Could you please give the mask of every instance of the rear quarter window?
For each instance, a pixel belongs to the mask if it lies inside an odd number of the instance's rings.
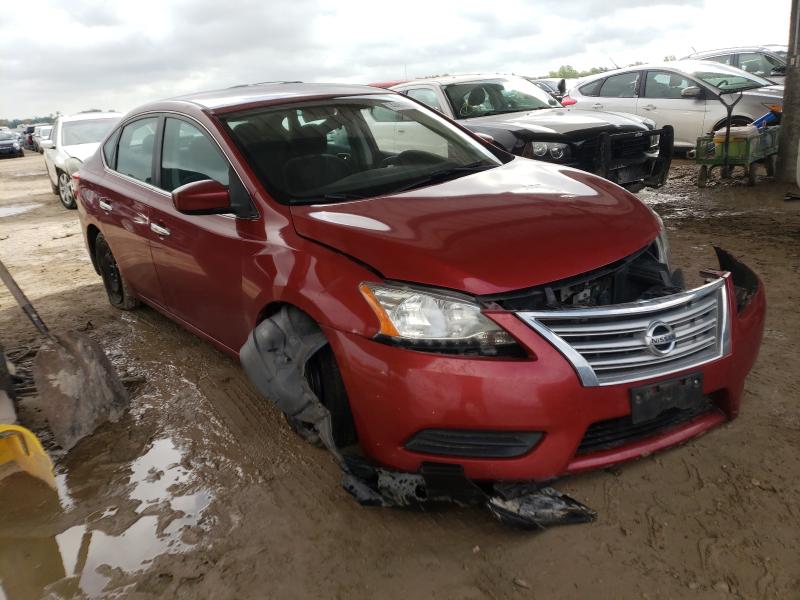
[[[107,166],[113,169],[115,168],[115,164],[117,143],[121,129],[116,129],[103,145],[102,152]]]
[[[588,83],[578,88],[581,94],[585,96],[598,96],[600,88],[605,80],[603,79],[598,79],[598,80]]]

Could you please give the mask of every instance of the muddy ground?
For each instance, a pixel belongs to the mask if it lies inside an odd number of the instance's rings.
[[[727,248],[754,268],[765,282],[770,309],[760,358],[748,380],[739,419],[681,447],[610,470],[564,480],[557,487],[599,511],[594,524],[556,528],[537,534],[508,529],[479,509],[442,508],[425,512],[361,508],[339,487],[339,472],[326,452],[308,446],[291,434],[280,415],[255,394],[237,363],[148,308],[125,314],[110,307],[84,248],[75,211],[65,211],[51,192],[40,155],[0,161],[0,255],[55,331],[80,328],[102,343],[120,371],[131,379],[132,409],[120,423],[106,426],[65,456],[57,451],[58,499],[19,475],[0,482],[0,598],[18,600],[43,597],[212,598],[453,598],[594,598],[800,598],[800,370],[797,364],[799,339],[800,202],[783,202],[786,187],[766,181],[754,189],[737,183],[713,186],[701,192],[693,184],[694,166],[678,163],[666,188],[640,195],[662,215],[670,231],[674,262],[690,273],[715,264],[712,243]],[[39,338],[4,289],[0,293],[0,340],[25,366]],[[23,400],[22,417],[36,422],[35,396]]]

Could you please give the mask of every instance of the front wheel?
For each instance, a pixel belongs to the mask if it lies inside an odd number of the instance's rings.
[[[76,203],[71,184],[69,175],[64,172],[58,171],[58,190],[59,198],[63,206],[68,209],[76,209]]]
[[[108,298],[112,306],[122,310],[131,310],[139,306],[139,301],[131,292],[118,267],[115,259],[107,242],[102,234],[98,234],[95,243],[95,260],[101,275]]]

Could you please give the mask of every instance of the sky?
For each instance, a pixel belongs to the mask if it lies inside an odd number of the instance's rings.
[[[99,108],[126,112],[145,102],[190,92],[270,80],[290,80],[365,83],[447,73],[512,73],[539,76],[568,64],[578,69],[658,61],[669,55],[683,56],[697,50],[740,45],[788,43],[790,0],[770,0],[760,5],[740,0],[553,0],[454,1],[254,0],[1,0],[0,5],[0,118],[18,118]]]

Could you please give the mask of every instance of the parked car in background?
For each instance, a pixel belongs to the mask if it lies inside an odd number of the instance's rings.
[[[565,94],[567,89],[570,89],[577,80],[573,79],[543,78],[532,78],[526,77],[529,81],[552,96],[560,102]]]
[[[16,133],[12,131],[5,130],[0,132],[0,157],[20,157],[24,156],[24,152],[22,146]]]
[[[635,66],[586,78],[564,98],[564,104],[591,110],[629,112],[654,120],[657,127],[673,126],[675,134],[675,147],[694,148],[698,136],[721,129],[727,123],[727,111],[719,99],[720,94],[726,94],[728,103],[733,101],[732,93],[742,92],[742,98],[736,106],[732,118],[732,125],[745,125],[770,111],[782,112],[783,88],[761,77],[747,73],[737,68],[709,61],[676,61],[660,64]]]
[[[475,482],[550,480],[558,476],[608,466],[683,442],[736,417],[746,376],[758,353],[765,313],[764,287],[748,267],[720,251],[720,272],[708,272],[702,286],[688,290],[670,266],[664,226],[654,212],[632,194],[596,176],[560,165],[517,158],[419,103],[395,93],[364,86],[289,83],[265,84],[195,94],[145,105],[129,113],[83,165],[77,183],[79,216],[88,252],[114,307],[132,310],[141,300],[240,360],[258,390],[310,438],[315,431],[332,451],[359,442],[366,463],[416,475],[440,490]],[[401,134],[382,123],[419,126],[427,131],[418,145],[396,144]]]
[[[42,123],[25,126],[23,133],[23,144],[25,148],[33,150],[34,146],[33,134],[37,126],[46,125]]]
[[[115,112],[89,112],[60,117],[56,120],[51,138],[52,146],[44,152],[45,162],[53,193],[58,195],[64,208],[72,209],[76,208],[74,193],[72,187],[72,176],[86,159],[94,153],[102,140],[123,115]]]
[[[34,131],[32,137],[33,150],[41,154],[44,150],[44,146],[51,147],[50,138],[53,129],[53,125],[42,125],[34,128]]]
[[[787,50],[785,46],[751,46],[704,51],[691,54],[681,60],[708,60],[737,67],[747,72],[782,85],[785,81]]]
[[[405,83],[389,88],[417,100],[451,118],[478,134],[486,136],[508,152],[525,157],[574,167],[598,174],[633,191],[649,186],[658,187],[666,180],[672,149],[671,132],[654,131],[654,124],[651,120],[630,114],[565,109],[557,100],[525,78],[501,75],[463,75],[419,80]],[[397,130],[396,151],[425,146],[428,132],[418,124],[386,121],[396,115],[376,110],[370,117],[383,127]]]

